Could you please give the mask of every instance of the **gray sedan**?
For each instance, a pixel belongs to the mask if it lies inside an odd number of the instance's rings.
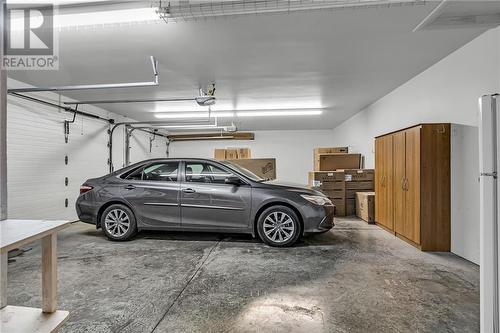
[[[106,236],[113,240],[127,240],[141,230],[207,231],[211,232],[246,233],[259,237],[267,244],[280,247],[293,245],[301,235],[324,232],[333,227],[334,207],[329,199],[321,193],[304,186],[287,184],[264,180],[247,170],[229,162],[204,159],[155,159],[140,162],[102,177],[88,180],[80,187],[80,195],[76,203],[76,210],[81,221],[93,224],[102,229]]]

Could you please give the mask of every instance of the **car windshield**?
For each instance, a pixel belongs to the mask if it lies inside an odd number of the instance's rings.
[[[219,161],[219,162],[228,167],[236,171],[250,179],[257,182],[262,182],[266,180],[258,176],[252,172],[240,166],[228,161]]]

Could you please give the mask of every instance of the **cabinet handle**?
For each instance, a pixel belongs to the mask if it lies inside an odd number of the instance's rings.
[[[409,185],[408,178],[405,178],[405,190],[408,191],[409,187]]]
[[[402,177],[401,180],[401,187],[404,192],[405,190],[405,177]]]
[[[385,186],[385,177],[383,174],[380,178],[381,186]]]

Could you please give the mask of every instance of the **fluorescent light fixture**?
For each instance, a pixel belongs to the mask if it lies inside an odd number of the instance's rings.
[[[87,4],[88,5],[89,4],[102,3],[102,0],[28,0],[30,1],[24,0],[7,0],[7,4],[48,4],[50,3],[58,6],[61,5]]]
[[[245,117],[271,117],[294,116],[306,116],[321,115],[324,110],[318,109],[299,109],[297,110],[291,109],[289,110],[250,110],[228,111],[211,111],[210,116],[211,118]],[[209,112],[198,112],[177,112],[161,113],[155,114],[155,117],[161,119],[177,119],[200,118],[204,118],[209,117]]]
[[[237,117],[253,117],[274,116],[301,116],[318,115],[322,115],[322,110],[316,110],[275,110],[241,111],[237,111],[236,114]]]
[[[216,125],[167,125],[163,126],[158,126],[162,128],[173,129],[188,129],[192,128],[197,129],[204,129],[215,128],[218,126]]]
[[[168,130],[178,130],[182,131],[197,130],[221,130],[227,132],[234,132],[237,130],[236,126],[232,125],[228,126],[208,125],[199,125],[193,124],[195,125],[173,125],[157,126]]]
[[[160,20],[159,16],[154,8],[146,7],[148,8],[139,8],[90,12],[72,13],[64,14],[60,12],[54,16],[54,28],[72,28],[90,26],[111,25],[144,22],[151,22]],[[24,18],[11,20],[11,30],[24,30]]]
[[[65,28],[85,26],[107,25],[132,23],[141,22],[158,21],[160,19],[154,8],[148,8],[125,9],[104,11],[88,12],[82,13],[62,14],[55,16],[55,28]]]
[[[199,118],[207,118],[209,114],[207,113],[209,112],[202,112],[198,111],[196,112],[183,112],[167,113],[155,114],[156,118],[163,119],[178,119]],[[215,118],[215,117],[219,118],[228,117],[234,117],[234,112],[212,112],[211,114],[211,118]]]

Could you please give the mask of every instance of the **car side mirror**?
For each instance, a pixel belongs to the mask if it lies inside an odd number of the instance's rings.
[[[238,186],[242,184],[242,182],[240,178],[235,176],[230,176],[225,178],[225,184],[229,184]]]

